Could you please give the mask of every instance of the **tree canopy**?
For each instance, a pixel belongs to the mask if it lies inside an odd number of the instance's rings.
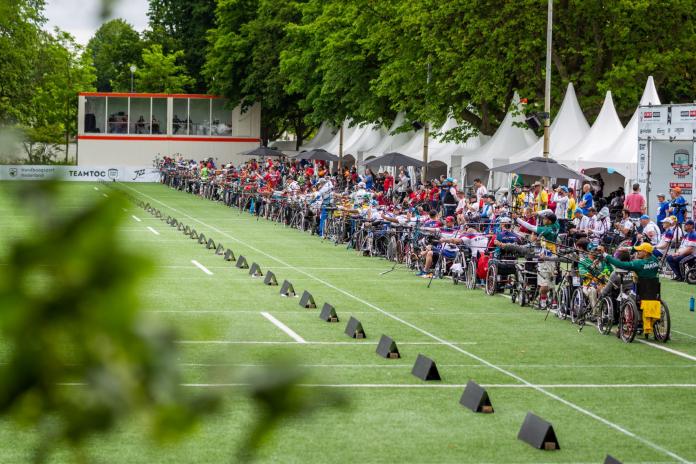
[[[185,55],[183,51],[178,51],[168,54],[163,54],[162,45],[155,44],[150,47],[143,50],[141,67],[136,70],[136,88],[140,92],[183,93],[194,84],[194,80],[188,75],[185,66],[176,63]]]
[[[130,91],[130,66],[134,65],[139,68],[142,63],[143,44],[139,33],[128,23],[121,19],[113,19],[102,24],[88,43],[87,49],[91,56],[97,75],[97,90],[105,92],[112,91]]]

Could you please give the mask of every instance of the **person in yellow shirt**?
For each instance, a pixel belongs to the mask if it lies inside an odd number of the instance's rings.
[[[577,206],[577,203],[575,194],[575,190],[572,188],[568,188],[568,206],[567,215],[566,219],[571,220],[574,218],[574,214]]]
[[[541,183],[537,181],[533,184],[534,192],[534,211],[539,212],[548,208],[548,199],[549,201],[548,193],[542,187]]]

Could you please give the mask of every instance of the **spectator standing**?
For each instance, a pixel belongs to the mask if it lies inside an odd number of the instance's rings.
[[[481,179],[480,178],[476,178],[475,180],[474,178],[474,184],[476,196],[480,204],[482,200],[487,194],[488,193],[486,188],[482,183]]]
[[[670,190],[670,194],[672,199],[669,206],[669,213],[677,218],[678,224],[682,224],[686,218],[686,214],[687,204],[686,200],[681,194],[681,187],[675,187]]]
[[[588,215],[590,208],[592,208],[594,204],[593,197],[590,184],[584,184],[582,190],[583,193],[580,201],[578,205],[584,215]]]
[[[560,231],[561,233],[565,233],[567,230],[568,216],[568,207],[569,199],[567,195],[569,189],[565,186],[557,187],[557,192],[554,193],[555,199],[555,207],[554,211],[559,223]]]
[[[629,211],[629,218],[640,218],[646,211],[646,201],[644,196],[640,192],[640,186],[637,182],[632,185],[632,192],[626,196],[623,205],[624,209]]]
[[[661,232],[663,231],[663,220],[667,217],[669,208],[670,202],[666,201],[666,196],[662,193],[657,194],[658,205],[657,210],[656,221],[659,227]]]

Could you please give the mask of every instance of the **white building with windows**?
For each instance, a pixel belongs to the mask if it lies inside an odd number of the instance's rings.
[[[260,146],[261,107],[256,104],[243,113],[239,107],[230,109],[225,98],[195,94],[162,94],[90,92],[79,94],[78,125],[78,164],[84,166],[118,165],[123,166],[152,166],[153,160],[167,156],[182,156],[187,159],[199,160],[211,157],[219,164],[231,162],[236,164],[244,160],[238,153]]]

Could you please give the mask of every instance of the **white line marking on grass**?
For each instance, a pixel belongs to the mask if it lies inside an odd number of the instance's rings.
[[[95,186],[92,188],[96,191],[99,191],[99,188]]]
[[[136,216],[134,215],[131,216],[131,217],[138,222],[142,222],[142,220]]]
[[[154,234],[158,236],[160,235],[160,233],[150,226],[146,226],[148,227],[146,228]]]
[[[101,194],[106,198],[110,197],[105,193]]]
[[[587,416],[625,435],[630,437],[655,450],[665,454],[682,463],[688,463],[688,460],[648,439],[642,437],[619,425],[549,391],[532,383],[512,372],[498,366],[487,360],[421,328],[369,302],[322,279],[300,269],[293,267],[288,263],[265,252],[198,219],[172,207],[157,199],[141,192],[133,187],[125,186],[129,189],[154,201],[171,210],[183,215],[196,222],[254,251],[307,276],[322,284],[355,300],[394,320],[443,344],[479,362],[488,366],[492,369],[502,373],[559,402],[582,414]]]
[[[201,270],[208,275],[213,275],[213,272],[212,272],[204,266],[197,261],[195,260],[191,260],[192,265],[193,264]]]
[[[686,336],[687,337],[696,339],[696,336],[686,333],[682,332],[672,329],[672,332],[682,335]]]
[[[689,360],[696,361],[696,356],[691,355],[668,347],[661,344],[655,343],[641,339],[637,338],[635,340],[641,343],[652,347],[658,349],[662,350]]]
[[[285,333],[293,339],[298,343],[303,344],[307,341],[283,323],[267,312],[261,312],[260,314]]]
[[[503,365],[506,367],[521,368],[556,369],[596,369],[618,368],[635,369],[649,369],[661,368],[678,369],[683,368],[692,369],[696,367],[695,365],[674,366],[636,365],[583,365],[579,366],[571,365],[518,365]],[[388,363],[386,364],[299,364],[298,367],[315,368],[327,368],[331,369],[336,368],[406,368],[411,369],[414,364],[396,364]],[[180,363],[181,366],[188,367],[268,367],[268,364],[238,363]],[[480,364],[437,364],[442,368],[486,368],[488,367]]]
[[[246,344],[251,345],[257,344],[264,345],[279,345],[296,344],[300,343],[308,345],[333,345],[337,346],[344,345],[367,345],[372,347],[376,346],[376,341],[367,341],[363,342],[357,341],[334,342],[328,341],[308,341],[300,342],[278,341],[262,341],[228,340],[179,340],[175,343],[184,344],[207,344],[230,345]],[[438,346],[442,344],[438,342],[400,342],[399,345],[405,345]],[[478,342],[463,342],[461,343],[452,343],[458,345],[476,345]]]

